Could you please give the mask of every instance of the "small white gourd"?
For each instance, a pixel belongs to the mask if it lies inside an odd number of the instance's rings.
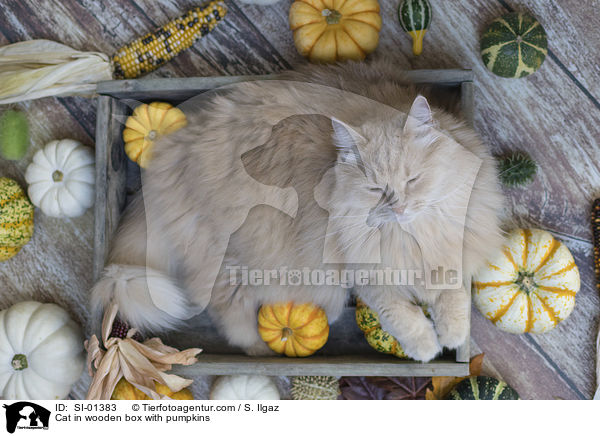
[[[65,398],[69,393],[73,384],[80,378],[86,361],[83,345],[84,338],[80,329],[65,310],[54,304],[48,304],[32,301],[19,302],[8,309],[0,311],[0,397],[7,400],[55,400]]]
[[[232,376],[226,376],[218,377],[213,384],[210,395],[210,400],[280,400],[280,395],[277,387],[271,378],[265,376],[255,375],[236,375]]]
[[[33,161],[26,170],[25,178],[28,184],[28,194],[32,203],[41,209],[44,214],[53,217],[76,217],[81,215],[94,204],[95,176],[94,154],[91,148],[83,146],[80,142],[71,139],[53,140],[34,155]]]

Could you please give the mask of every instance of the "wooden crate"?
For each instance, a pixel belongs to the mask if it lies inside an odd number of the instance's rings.
[[[290,375],[321,375],[350,376],[373,375],[400,376],[468,376],[469,341],[455,351],[446,353],[434,361],[424,364],[378,353],[367,344],[354,319],[354,308],[348,307],[330,331],[330,337],[326,345],[314,355],[306,358],[266,357],[249,357],[227,344],[214,328],[206,315],[199,315],[188,322],[184,330],[171,332],[161,336],[166,344],[180,348],[199,347],[204,349],[196,365],[178,368],[176,372],[185,376],[241,374]],[[131,102],[167,101],[176,104],[202,92],[235,82],[277,78],[273,76],[243,76],[110,81],[98,84],[98,95],[96,141],[96,186],[94,260],[94,280],[98,278],[104,266],[111,240],[129,196],[141,187],[139,168],[126,157],[123,148],[122,131],[125,117],[131,113]],[[458,100],[462,116],[472,123],[473,119],[473,73],[469,70],[415,70],[407,73],[414,84],[431,85],[442,100]]]

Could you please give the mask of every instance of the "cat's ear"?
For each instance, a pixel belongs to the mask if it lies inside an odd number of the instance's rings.
[[[423,127],[431,127],[433,124],[432,112],[427,99],[421,95],[418,95],[414,101],[410,109],[404,128],[404,132],[405,132]]]
[[[339,155],[341,161],[345,162],[358,164],[360,161],[360,157],[358,153],[357,145],[366,142],[364,137],[354,128],[336,118],[331,118],[333,130],[333,141]]]

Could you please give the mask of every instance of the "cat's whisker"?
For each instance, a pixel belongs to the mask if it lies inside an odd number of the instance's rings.
[[[337,234],[341,232],[347,231],[366,225],[366,221],[365,223],[361,222],[361,223],[354,224],[343,228],[334,232],[326,233],[322,236],[318,237],[315,239],[309,241],[304,245],[298,248],[296,252],[299,252],[304,249],[310,245],[327,237]]]
[[[358,237],[357,238],[353,238],[344,246],[339,247],[333,254],[343,254],[349,247],[358,242],[368,234],[371,233],[371,234],[378,230],[377,228],[371,227],[364,232]],[[364,245],[369,238],[368,238],[360,245]]]

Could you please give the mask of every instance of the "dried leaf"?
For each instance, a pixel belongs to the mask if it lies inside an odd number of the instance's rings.
[[[482,367],[483,363],[484,353],[475,356],[471,359],[469,367],[470,369],[470,376],[479,376],[481,375]]]
[[[428,377],[343,377],[340,381],[340,386],[341,392],[340,399],[355,400],[406,400],[425,399],[425,391],[431,384],[431,379]]]

